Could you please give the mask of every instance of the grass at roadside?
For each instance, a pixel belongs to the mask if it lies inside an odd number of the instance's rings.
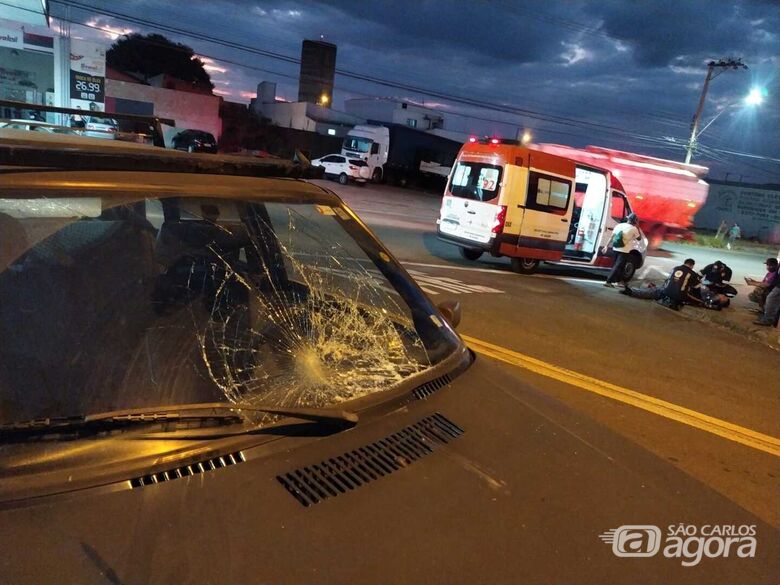
[[[708,233],[696,232],[692,240],[681,241],[677,243],[694,246],[706,247],[716,249],[726,249],[727,240],[724,238],[718,238],[714,233]],[[745,240],[739,239],[734,242],[731,249],[738,251],[759,252],[766,253],[773,256],[777,255],[780,246],[776,245],[766,244],[749,240]]]

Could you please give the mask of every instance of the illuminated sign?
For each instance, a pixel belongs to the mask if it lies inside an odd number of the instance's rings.
[[[104,92],[105,78],[71,71],[70,74],[70,90],[71,100],[80,100],[102,104],[104,101]]]
[[[70,53],[70,87],[71,107],[92,111],[105,111],[105,49],[103,45],[72,38]]]

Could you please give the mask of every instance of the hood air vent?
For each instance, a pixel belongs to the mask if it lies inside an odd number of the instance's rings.
[[[193,475],[204,473],[243,462],[245,461],[244,454],[240,451],[232,453],[188,465],[164,471],[135,478],[131,480],[131,487],[136,488],[173,480]]]
[[[451,378],[447,373],[445,375],[425,383],[418,387],[413,391],[413,395],[419,400],[423,400],[427,398],[435,392],[447,385],[451,382]]]
[[[385,438],[330,459],[276,477],[281,485],[306,508],[328,498],[340,495],[405,467],[463,434],[464,430],[440,414],[436,413]]]

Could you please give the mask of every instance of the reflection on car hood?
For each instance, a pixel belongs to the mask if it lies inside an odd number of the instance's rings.
[[[609,583],[678,582],[726,583],[762,581],[771,549],[759,547],[757,559],[707,559],[695,568],[684,568],[676,560],[656,557],[638,560],[617,558],[597,535],[622,524],[645,523],[658,525],[715,523],[756,524],[759,539],[776,540],[777,532],[661,460],[533,390],[493,364],[479,361],[451,384],[397,412],[337,435],[306,443],[284,438],[285,448],[275,452],[247,449],[234,459],[240,463],[193,476],[171,476],[163,481],[122,485],[117,491],[91,491],[0,510],[0,531],[13,537],[13,555],[4,555],[0,572],[8,583],[74,582],[83,583],[314,583]],[[284,484],[285,478],[323,497],[307,506]]]

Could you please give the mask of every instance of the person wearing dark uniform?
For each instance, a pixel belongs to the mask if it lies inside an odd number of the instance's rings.
[[[723,285],[726,282],[730,281],[732,276],[732,270],[720,260],[717,261],[706,266],[701,271],[701,275],[710,283],[717,286]]]
[[[733,274],[732,269],[720,260],[717,260],[700,271],[702,278],[701,286],[697,291],[705,307],[709,309],[718,310],[729,306],[730,302],[730,297],[737,296],[737,290],[728,283],[731,279]]]
[[[700,304],[701,300],[692,293],[700,284],[701,278],[693,269],[695,261],[690,258],[685,260],[683,264],[674,268],[671,274],[662,287],[642,289],[633,289],[627,286],[619,292],[637,298],[655,300],[666,307],[677,310],[685,303]]]

